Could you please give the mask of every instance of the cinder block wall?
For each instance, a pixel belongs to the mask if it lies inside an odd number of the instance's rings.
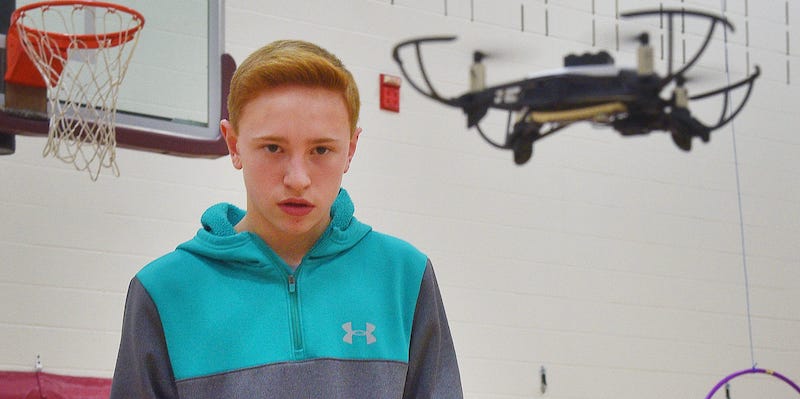
[[[356,158],[344,182],[356,202],[357,216],[377,229],[409,239],[432,257],[441,284],[459,356],[467,398],[640,398],[704,397],[721,377],[756,364],[800,380],[800,246],[800,139],[795,133],[800,77],[800,7],[795,1],[473,0],[226,1],[226,49],[239,62],[260,45],[278,38],[298,38],[316,42],[339,55],[355,75],[362,91],[362,134]],[[120,149],[121,177],[91,182],[84,174],[40,156],[44,139],[19,137],[16,155],[0,158],[0,255],[0,369],[30,370],[38,353],[48,371],[68,374],[110,376],[113,370],[127,282],[141,266],[195,234],[201,211],[219,200],[244,205],[243,184],[228,160],[187,159]],[[633,66],[635,46],[624,37],[649,28],[659,54],[661,33],[658,18],[630,21],[618,19],[618,11],[660,6],[725,11],[738,30],[725,36],[719,31],[697,69],[696,91],[739,78],[757,64],[763,72],[750,103],[736,123],[714,133],[709,144],[696,143],[690,154],[676,149],[666,133],[625,139],[612,131],[580,123],[537,143],[533,159],[522,168],[513,164],[510,154],[491,148],[466,126],[463,114],[420,97],[404,81],[399,114],[378,110],[379,73],[400,74],[389,53],[394,44],[413,36],[455,33],[459,41],[425,49],[431,76],[443,93],[454,96],[465,90],[472,49],[480,48],[496,56],[486,61],[490,84],[522,77],[529,73],[560,67],[564,54],[608,49],[621,66]],[[788,386],[766,375],[734,380],[733,397],[795,398]],[[689,55],[708,27],[703,20],[677,21],[676,60],[680,63],[684,44]],[[722,105],[697,103],[692,108],[711,122]],[[485,131],[502,133],[505,114],[488,116]],[[540,369],[547,370],[548,390],[540,393]]]

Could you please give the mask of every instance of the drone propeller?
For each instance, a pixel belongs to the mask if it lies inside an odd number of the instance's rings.
[[[482,61],[488,58],[494,59],[497,58],[505,58],[504,53],[495,51],[495,52],[490,53],[480,50],[475,50],[473,53],[473,63],[470,68],[469,83],[470,92],[476,92],[485,89],[487,84],[486,75],[486,68]]]
[[[661,86],[664,87],[678,75],[683,74],[696,63],[704,52],[711,41],[717,24],[723,25],[723,29],[729,29],[733,31],[734,27],[726,18],[706,12],[682,9],[666,9],[662,8],[658,10],[647,10],[622,13],[621,17],[631,17],[652,16],[667,17],[667,75],[662,79]],[[674,17],[678,15],[682,17],[687,16],[691,16],[704,18],[710,20],[709,29],[703,42],[700,47],[690,59],[677,71],[673,71],[674,57]]]
[[[643,30],[642,26],[630,24],[618,24],[615,29],[609,30],[598,30],[595,35],[595,43],[597,47],[604,48],[608,50],[623,51],[631,51],[636,47],[645,44],[655,45],[659,40],[657,36],[653,36],[652,32],[648,33]],[[647,43],[643,43],[643,35],[646,36]]]

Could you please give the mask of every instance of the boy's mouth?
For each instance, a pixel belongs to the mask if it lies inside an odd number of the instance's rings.
[[[288,199],[278,203],[279,208],[284,212],[290,215],[295,216],[304,216],[311,212],[314,208],[313,204],[305,200],[301,199]]]

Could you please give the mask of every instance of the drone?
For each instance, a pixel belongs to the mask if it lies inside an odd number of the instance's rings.
[[[523,79],[486,87],[486,67],[482,62],[487,53],[474,51],[468,92],[457,97],[445,98],[435,90],[424,66],[421,50],[423,44],[454,41],[456,36],[429,36],[403,41],[395,46],[392,54],[403,75],[413,88],[422,95],[445,105],[462,109],[466,116],[468,128],[475,127],[482,138],[495,148],[513,151],[514,163],[521,165],[529,161],[533,153],[533,143],[577,122],[586,121],[598,125],[611,127],[624,136],[641,135],[656,131],[669,132],[676,146],[685,151],[690,151],[693,137],[699,137],[704,143],[709,141],[711,132],[727,124],[739,114],[748,100],[760,71],[758,65],[745,79],[699,94],[689,95],[686,75],[708,47],[717,24],[733,32],[733,26],[726,18],[705,12],[682,9],[660,9],[627,12],[620,15],[629,18],[659,15],[667,18],[667,72],[662,76],[655,71],[653,50],[647,31],[638,35],[637,68],[621,68],[615,66],[613,57],[606,51],[564,56],[564,68],[535,74]],[[673,68],[673,20],[675,16],[687,16],[703,18],[709,20],[709,29],[699,49],[678,69]],[[690,101],[712,98],[722,96],[723,108],[715,123],[707,124],[694,117],[689,108]],[[508,111],[504,142],[493,140],[480,128],[480,123],[490,109]],[[412,45],[415,50],[417,63],[424,86],[410,77],[400,56],[401,50]],[[734,107],[730,97],[731,92],[740,88],[746,90],[742,99]]]

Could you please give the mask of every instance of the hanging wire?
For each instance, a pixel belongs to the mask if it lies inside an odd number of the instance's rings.
[[[742,262],[743,268],[746,303],[746,311],[748,330],[751,361],[752,368],[755,369],[757,365],[755,360],[752,326],[749,285],[747,262],[745,234],[742,206],[742,197],[737,147],[735,125],[732,120],[730,124],[731,131],[736,182],[736,187],[738,202],[738,207],[740,230],[740,237],[742,252]],[[732,84],[731,83],[728,47],[728,40],[727,29],[723,29],[725,72],[728,85]],[[727,9],[727,0],[721,0],[721,4],[723,16]],[[733,105],[728,101],[728,107],[732,110]]]

